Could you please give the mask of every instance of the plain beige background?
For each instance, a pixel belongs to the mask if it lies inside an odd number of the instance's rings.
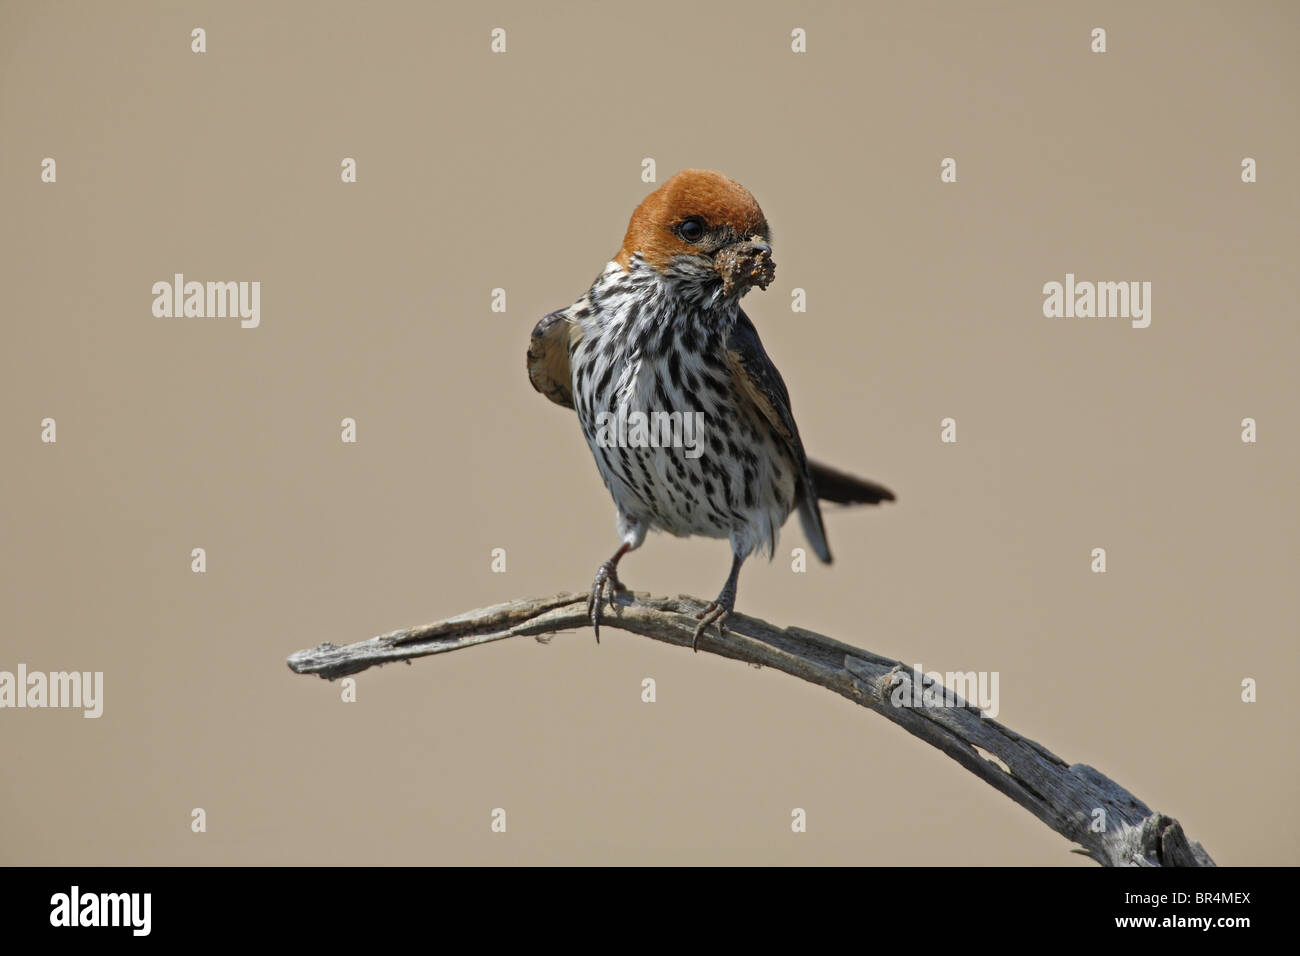
[[[342,643],[507,599],[581,588],[615,545],[613,508],[572,416],[532,392],[522,362],[533,321],[577,297],[618,247],[650,156],[662,180],[684,166],[717,168],[751,188],[774,226],[777,282],[745,303],[788,383],[805,442],[815,456],[889,484],[896,506],[828,516],[835,566],[791,573],[789,550],[805,542],[792,520],[775,562],[750,561],[740,581],[740,611],[820,631],[927,668],[1000,672],[1001,720],[1071,761],[1091,763],[1182,823],[1221,864],[1296,864],[1297,454],[1298,13],[1294,4],[499,4],[5,3],[0,7],[0,261],[4,268],[0,669],[103,670],[105,716],[54,710],[0,711],[0,863],[753,863],[1086,865],[1061,838],[947,758],[870,713],[795,679],[610,631],[598,647],[587,630],[544,645],[521,639],[360,675],[356,704],[341,703],[339,685],[290,674],[284,656],[325,639]],[[729,567],[725,542],[655,535],[623,565],[628,584],[657,593],[715,595]],[[150,285],[177,272],[191,279],[261,281],[262,323],[152,317]],[[1043,283],[1079,279],[1152,281],[1153,323],[1042,317]],[[956,418],[959,443],[940,444],[939,420]],[[1108,29],[1109,53],[1089,52],[1092,27]],[[340,183],[340,160],[357,158],[359,183]],[[339,441],[343,416],[359,421],[357,445]],[[492,808],[508,809],[508,833],[489,832]],[[43,417],[58,420],[57,445],[39,442]],[[1092,548],[1107,548],[1109,572],[1089,572]],[[190,572],[191,548],[207,548],[207,574]],[[496,26],[508,30],[508,54],[488,52]],[[1240,182],[1242,157],[1258,160],[1259,182]],[[791,808],[808,811],[808,833],[790,833]],[[958,183],[938,181],[945,156],[958,160]],[[791,288],[807,289],[808,313],[791,313]],[[1258,420],[1258,444],[1239,441],[1245,416]],[[207,53],[189,52],[194,26],[207,29]],[[57,184],[39,182],[45,156],[57,159]],[[640,702],[642,678],[657,679],[658,702]],[[807,30],[807,54],[790,52],[792,28]],[[1239,701],[1246,677],[1259,681],[1258,703]],[[508,312],[489,311],[494,287],[507,289]],[[190,832],[192,808],[207,811],[207,833]],[[507,549],[507,574],[489,570],[496,547]]]

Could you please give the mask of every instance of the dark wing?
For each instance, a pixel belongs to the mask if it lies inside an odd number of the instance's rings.
[[[529,378],[535,389],[552,401],[564,407],[574,408],[569,355],[570,342],[578,333],[579,327],[571,321],[567,309],[550,313],[538,321],[532,333],[527,353],[527,367]]]
[[[734,386],[758,408],[784,443],[796,468],[796,501],[803,530],[818,557],[828,564],[831,559],[817,498],[816,488],[791,410],[788,391],[778,371],[765,352],[754,326],[742,310],[738,310],[737,319],[726,343],[726,358],[731,369]]]

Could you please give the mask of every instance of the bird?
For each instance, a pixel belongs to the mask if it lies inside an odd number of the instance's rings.
[[[874,505],[897,499],[890,489],[811,460],[805,454],[786,385],[739,302],[753,286],[765,290],[775,276],[769,224],[754,196],[737,182],[714,170],[683,169],[639,203],[629,221],[621,247],[574,304],[543,316],[534,326],[527,349],[527,372],[534,389],[556,404],[573,410],[616,509],[617,551],[597,568],[586,609],[598,642],[603,601],[626,589],[617,575],[620,559],[641,546],[649,530],[729,540],[733,563],[719,596],[696,615],[693,650],[714,623],[722,640],[726,620],[734,612],[741,564],[754,552],[774,557],[780,529],[794,510],[813,551],[824,564],[832,561],[819,501]]]

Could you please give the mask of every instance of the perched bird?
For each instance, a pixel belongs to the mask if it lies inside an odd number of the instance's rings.
[[[692,646],[711,623],[717,622],[719,635],[735,604],[738,575],[744,560],[756,550],[773,556],[780,527],[795,509],[812,549],[824,563],[832,561],[818,501],[874,504],[895,499],[889,490],[807,459],[791,410],[787,389],[739,302],[753,285],[764,290],[774,277],[770,230],[760,207],[747,189],[715,171],[682,170],[647,197],[632,214],[621,248],[575,304],[544,316],[534,328],[527,353],[528,376],[536,389],[556,404],[575,409],[598,469],[615,502],[620,547],[597,571],[587,607],[597,638],[605,589],[624,590],[616,571],[622,557],[642,544],[648,530],[729,539],[734,560],[719,597],[699,614]]]

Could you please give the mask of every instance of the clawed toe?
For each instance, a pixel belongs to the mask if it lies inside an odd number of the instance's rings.
[[[598,570],[589,595],[587,610],[598,643],[602,604],[605,599],[605,587],[609,585],[609,598],[612,602],[615,593],[627,590],[618,578],[615,568],[611,562],[606,562]]]
[[[692,650],[698,653],[698,640],[711,624],[716,623],[718,627],[718,636],[720,640],[724,635],[724,624],[729,616],[731,609],[722,605],[715,601],[706,606],[702,611],[695,616],[699,623],[695,629],[692,642]]]

